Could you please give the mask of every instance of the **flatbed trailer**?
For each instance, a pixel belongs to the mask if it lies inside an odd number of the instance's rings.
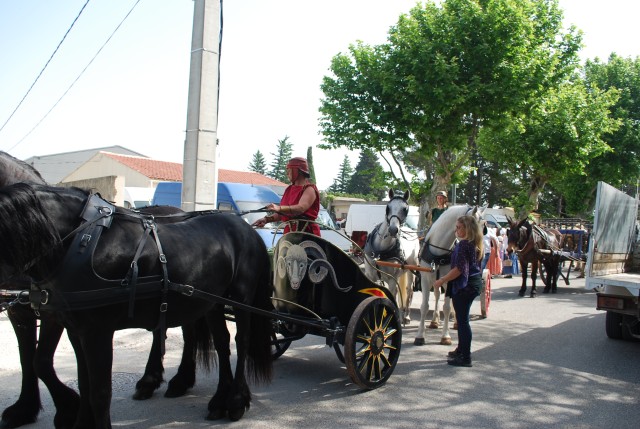
[[[606,335],[612,339],[640,340],[640,247],[638,223],[638,199],[628,195],[603,182],[598,182],[593,232],[590,239],[586,270],[586,288],[597,291],[596,309],[606,311]]]

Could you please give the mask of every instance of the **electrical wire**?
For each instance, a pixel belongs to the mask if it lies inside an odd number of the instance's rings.
[[[49,110],[36,124],[26,135],[10,148],[6,150],[8,152],[14,149],[20,144],[42,123],[61,101],[90,66],[104,48],[109,42],[122,25],[130,15],[138,4],[139,4],[140,0],[137,0],[135,4],[131,8],[129,11],[120,22],[111,34],[99,49],[93,57],[76,78],[55,103]]]
[[[76,17],[73,21],[71,25],[68,29],[50,57],[46,63],[17,106],[10,115],[0,129],[0,133],[20,107],[35,85],[51,61],[68,35],[83,12],[90,0],[87,0]]]

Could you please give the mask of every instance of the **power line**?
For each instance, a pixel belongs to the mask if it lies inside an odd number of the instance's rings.
[[[1,132],[22,104],[41,76],[57,52],[71,30],[74,26],[90,0],[87,0],[76,17],[73,21],[71,25],[68,29],[50,57],[38,75],[17,106],[10,115],[0,129],[0,133]]]
[[[93,57],[76,78],[49,110],[36,124],[26,135],[10,148],[6,150],[8,152],[12,150],[25,140],[46,118],[55,108],[71,89],[75,84],[82,76],[89,67],[100,53],[103,49],[109,42],[125,21],[133,11],[140,1],[141,0],[137,0],[136,2],[129,11],[120,22],[111,34],[99,49]]]

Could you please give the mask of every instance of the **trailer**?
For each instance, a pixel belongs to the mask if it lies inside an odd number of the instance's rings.
[[[606,311],[606,333],[609,338],[640,341],[640,244],[638,231],[638,197],[634,198],[603,182],[598,182],[593,231],[590,238],[586,270],[586,288],[597,291],[596,309]]]

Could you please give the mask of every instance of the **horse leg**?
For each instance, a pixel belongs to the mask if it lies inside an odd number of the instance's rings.
[[[79,373],[78,383],[79,382],[82,409],[82,398],[87,397],[92,415],[92,421],[86,420],[87,415],[81,411],[78,416],[82,421],[76,423],[75,429],[87,428],[104,429],[111,429],[110,410],[112,392],[113,331],[94,329],[79,335],[82,355],[84,359],[83,370],[85,380],[81,383],[80,370],[80,361],[78,365]]]
[[[163,356],[161,352],[161,343],[162,339],[161,335],[164,335],[166,340],[166,331],[162,334],[158,329],[152,330],[153,340],[144,374],[136,384],[136,390],[133,395],[133,400],[145,400],[151,398],[155,390],[159,388],[164,379],[163,378],[164,369],[163,364]]]
[[[13,307],[8,310],[8,315],[17,339],[22,373],[21,391],[18,400],[12,405],[6,408],[2,414],[1,427],[14,428],[30,423],[34,423],[41,408],[41,404],[38,381],[34,365],[34,357],[36,352],[37,336],[37,328],[35,315],[32,311],[18,307]]]
[[[216,420],[225,417],[227,413],[227,401],[233,380],[233,375],[230,360],[230,334],[226,325],[223,308],[216,305],[216,309],[208,313],[207,320],[210,329],[213,335],[214,346],[218,357],[219,377],[216,391],[212,398],[208,404],[208,411],[207,420]]]
[[[441,292],[440,288],[434,288],[433,292],[434,294],[434,309],[432,317],[429,327],[431,329],[435,329],[439,328],[440,324],[440,312],[439,307],[440,309],[439,303]]]
[[[532,262],[531,267],[531,272],[532,288],[530,293],[530,297],[532,298],[536,297],[537,293],[536,288],[536,283],[538,267],[538,261],[536,260]]]
[[[169,381],[167,389],[164,396],[168,398],[173,398],[183,396],[187,390],[195,385],[195,380],[196,364],[194,351],[195,341],[194,328],[192,324],[182,326],[183,344],[183,351],[181,360],[176,375]]]
[[[88,372],[86,361],[83,350],[80,336],[73,332],[67,330],[67,334],[75,352],[77,364],[78,386],[80,394],[80,404],[74,428],[91,428],[94,423],[89,391],[90,391],[90,375]]]
[[[553,262],[553,266],[554,270],[549,270],[549,278],[551,281],[551,293],[557,293],[557,284],[559,277],[561,268],[560,265],[560,261],[558,260]]]
[[[451,345],[452,342],[449,330],[449,320],[451,312],[451,297],[445,295],[443,309],[444,313],[444,317],[443,332],[440,343],[442,345]]]
[[[400,304],[402,315],[402,324],[409,324],[411,320],[410,313],[410,298],[409,294],[412,293],[412,287],[408,287],[412,284],[409,280],[409,276],[412,275],[409,271],[406,271],[401,273],[398,279],[397,288],[399,295],[400,295],[398,301]]]
[[[524,297],[526,292],[526,284],[528,273],[528,263],[523,263],[521,264],[521,268],[522,274],[521,272],[522,278],[522,282],[521,287],[518,293],[520,297]]]
[[[78,394],[59,380],[54,369],[54,354],[64,329],[62,325],[52,317],[43,315],[41,322],[39,340],[34,363],[38,376],[44,383],[47,387],[56,408],[56,413],[54,417],[54,425],[56,429],[71,428],[75,422],[80,404],[80,399]]]
[[[424,334],[425,328],[425,322],[428,315],[429,307],[430,292],[430,288],[432,283],[431,278],[427,277],[431,275],[430,273],[422,272],[420,274],[421,278],[422,294],[422,301],[420,309],[420,317],[418,326],[418,330],[416,336],[414,340],[414,345],[420,346],[425,344]]]
[[[231,391],[228,400],[228,407],[229,419],[232,421],[238,421],[250,407],[251,395],[247,382],[245,373],[249,347],[251,342],[251,314],[246,312],[239,312],[236,315],[236,322],[237,332],[235,338],[236,342],[237,360],[234,378]]]

